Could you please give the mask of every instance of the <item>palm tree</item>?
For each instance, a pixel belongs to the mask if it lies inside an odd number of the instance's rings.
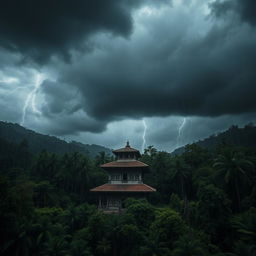
[[[171,255],[176,256],[204,256],[208,255],[208,254],[204,248],[202,248],[202,245],[200,241],[189,234],[185,234],[177,241],[174,244],[175,249],[173,250]]]
[[[161,242],[160,236],[159,232],[151,232],[148,237],[146,236],[144,237],[145,245],[141,247],[142,256],[143,255],[157,256],[170,255],[170,250],[169,250],[164,242]]]
[[[39,248],[43,245],[49,241],[50,237],[50,231],[49,231],[51,226],[50,223],[47,218],[42,218],[42,222],[40,223],[41,229],[36,239],[36,246]]]
[[[144,150],[144,154],[147,154],[152,157],[156,155],[157,151],[156,147],[155,149],[153,145],[149,146],[147,146],[149,147]]]
[[[255,243],[256,239],[256,208],[252,208],[248,211],[233,217],[231,220],[231,224],[237,231],[240,236],[241,240],[245,242],[245,246],[243,246],[243,243],[239,244],[241,245],[240,247],[246,247],[247,250],[250,255],[256,255],[256,247]]]
[[[108,158],[106,154],[106,152],[102,151],[98,153],[99,154],[95,157],[96,163],[97,167],[98,166],[107,162],[108,162],[109,159]]]
[[[99,242],[96,249],[99,253],[103,255],[107,255],[111,249],[111,247],[110,242],[106,239],[104,238],[100,241]]]
[[[50,236],[47,244],[46,245],[46,250],[44,255],[51,256],[66,256],[67,254],[67,245],[68,245],[64,238],[56,236]]]
[[[34,189],[34,194],[35,192],[34,198],[35,204],[39,207],[44,207],[48,206],[49,202],[51,202],[53,199],[53,192],[54,188],[53,187],[49,182],[50,181],[42,181],[37,184],[36,185]]]
[[[181,196],[184,201],[184,216],[188,215],[187,214],[188,200],[187,196],[188,190],[188,181],[190,173],[189,168],[189,166],[179,157],[175,157],[175,158],[172,165],[173,174],[172,172],[172,179],[178,183],[180,187],[180,192]]]
[[[250,176],[249,171],[250,171],[254,170],[254,166],[252,162],[246,159],[245,158],[242,154],[237,152],[233,150],[227,150],[221,155],[220,155],[215,159],[213,167],[217,169],[218,171],[217,177],[218,176],[224,178],[225,183],[232,186],[235,190],[237,203],[238,207],[238,211],[240,210],[241,206],[241,198],[239,185],[242,181],[246,181],[247,184],[251,183],[250,182]]]
[[[76,239],[78,240],[73,240],[71,243],[70,247],[71,247],[70,251],[72,256],[92,256],[92,255],[88,246],[87,242],[81,239]]]
[[[9,243],[6,249],[10,250],[8,249],[14,250],[14,255],[23,255],[25,256],[30,255],[30,251],[32,247],[32,240],[30,235],[29,234],[30,229],[32,224],[31,221],[26,221],[19,227],[20,229],[18,233],[17,232],[17,237],[12,241]]]

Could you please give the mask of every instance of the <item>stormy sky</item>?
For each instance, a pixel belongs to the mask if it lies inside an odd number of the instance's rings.
[[[177,147],[197,140],[226,129],[233,124],[242,125],[255,121],[256,103],[256,0],[107,0],[69,0],[22,1],[14,0],[1,3],[0,17],[0,120],[15,122],[41,133],[55,135],[63,139],[103,145],[112,148],[123,146],[126,140],[130,140],[131,145],[140,149],[144,146],[153,145],[160,150],[171,151]]]

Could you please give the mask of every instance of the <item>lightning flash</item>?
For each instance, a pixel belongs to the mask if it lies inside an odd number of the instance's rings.
[[[22,114],[22,120],[20,124],[23,125],[24,125],[28,108],[30,106],[33,112],[40,115],[41,114],[40,110],[36,107],[36,96],[39,90],[41,85],[45,78],[42,74],[37,74],[36,77],[35,85],[33,89],[27,96],[23,107]]]
[[[144,118],[142,121],[144,128],[143,134],[142,137],[142,142],[143,140],[141,151],[143,152],[146,146],[146,137],[147,127],[148,129],[146,122]]]
[[[182,131],[186,123],[187,119],[185,118],[183,118],[183,120],[181,124],[178,129],[177,143],[177,147],[181,146],[180,145],[182,133]]]

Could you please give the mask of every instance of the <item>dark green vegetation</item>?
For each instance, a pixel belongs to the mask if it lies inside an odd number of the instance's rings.
[[[80,153],[85,154],[91,157],[95,157],[99,152],[104,152],[107,154],[111,154],[111,150],[102,146],[96,145],[92,145],[84,144],[73,141],[69,143],[63,140],[57,138],[53,136],[44,135],[40,134],[16,124],[5,122],[0,121],[0,138],[4,139],[10,142],[19,144],[24,140],[26,140],[29,146],[29,151],[39,153],[43,150],[47,150],[49,152],[59,154],[79,152]]]
[[[256,162],[256,148],[230,146],[226,143],[219,144],[214,150],[208,151],[194,144],[186,147],[183,155],[175,156],[165,152],[159,152],[152,146],[147,148],[141,160],[151,166],[150,172],[146,175],[144,181],[157,189],[157,193],[152,194],[148,202],[144,200],[127,199],[126,203],[127,211],[121,215],[107,215],[97,211],[95,204],[97,200],[89,192],[90,188],[106,182],[106,173],[97,166],[102,163],[112,160],[103,152],[93,159],[79,153],[73,153],[62,155],[57,155],[44,151],[40,153],[32,154],[25,140],[17,145],[0,139],[0,255],[34,255],[87,256],[91,255],[128,256],[206,256],[210,255],[221,256],[247,256],[256,255],[256,174],[255,170]]]
[[[201,140],[195,143],[197,145],[203,148],[207,149],[211,151],[215,150],[216,146],[217,146],[221,143],[226,143],[238,146],[247,147],[251,148],[256,147],[256,127],[252,124],[254,123],[250,123],[243,127],[244,128],[239,128],[239,127],[235,125],[231,126],[228,130],[225,131],[211,136],[203,140]],[[174,150],[173,154],[180,154],[184,152],[186,147],[182,147],[175,150]]]

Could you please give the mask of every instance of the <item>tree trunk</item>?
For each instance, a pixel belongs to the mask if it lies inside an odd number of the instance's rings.
[[[186,191],[184,185],[184,181],[182,175],[181,177],[181,185],[182,195],[184,202],[183,216],[185,220],[188,220],[188,201]]]
[[[241,201],[240,194],[238,186],[238,181],[236,176],[235,178],[235,187],[237,199],[238,207],[238,212],[240,212],[241,206]]]

